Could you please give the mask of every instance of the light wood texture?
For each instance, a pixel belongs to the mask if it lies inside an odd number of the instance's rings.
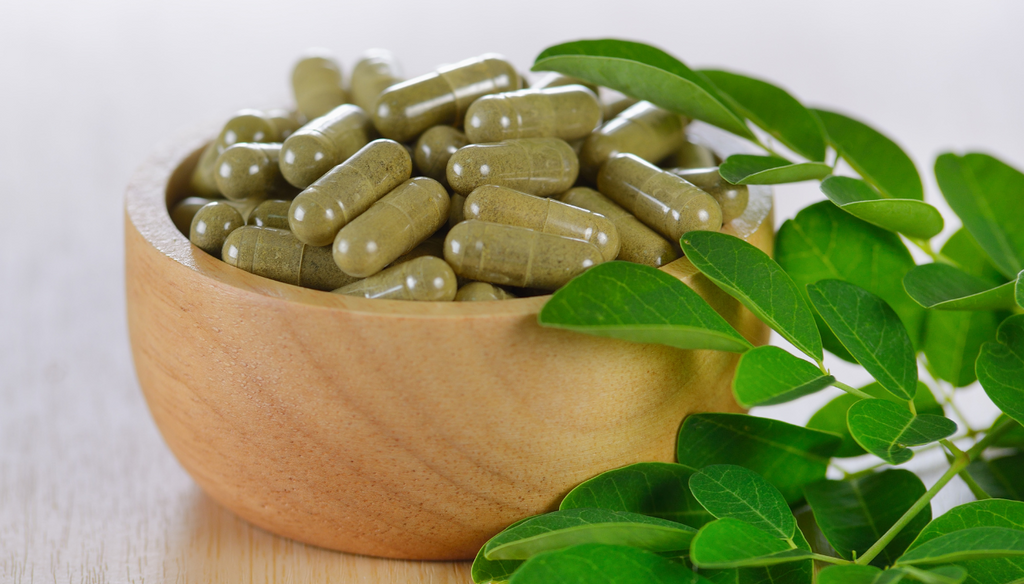
[[[490,303],[419,303],[352,298],[297,288],[234,269],[191,246],[169,221],[166,204],[187,195],[184,186],[202,140],[192,139],[178,144],[147,163],[127,190],[125,231],[128,321],[137,374],[151,412],[168,446],[205,492],[236,514],[276,534],[327,548],[384,557],[439,560],[469,559],[486,539],[518,518],[554,509],[569,488],[604,470],[644,460],[672,460],[679,422],[690,412],[736,410],[729,387],[738,354],[636,344],[538,327],[535,317],[546,296]],[[683,278],[754,343],[767,342],[767,329],[742,307],[681,260],[665,269]],[[766,250],[771,242],[770,194],[756,192],[748,214],[730,227]]]

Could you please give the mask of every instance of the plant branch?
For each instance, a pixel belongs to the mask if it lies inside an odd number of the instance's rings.
[[[1014,420],[1006,416],[1000,416],[982,439],[972,446],[966,453],[972,461],[976,460],[981,454],[986,449],[996,441],[1012,429],[1015,423]]]

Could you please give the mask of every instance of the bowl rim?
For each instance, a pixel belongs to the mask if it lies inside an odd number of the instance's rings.
[[[125,230],[134,229],[151,247],[174,263],[215,281],[251,293],[314,307],[360,313],[409,317],[467,317],[532,316],[538,313],[552,294],[498,301],[466,302],[416,302],[347,296],[309,289],[265,278],[231,266],[195,247],[172,223],[169,211],[170,205],[191,196],[187,187],[191,170],[214,131],[204,128],[189,133],[160,147],[138,169],[127,187],[125,199]],[[748,205],[745,212],[722,227],[722,231],[747,240],[764,222],[771,220],[772,188],[762,185],[750,185]],[[694,120],[685,128],[688,140],[709,148],[722,159],[732,154],[756,152],[752,145],[722,130]],[[659,268],[681,279],[697,272],[689,259],[682,257]]]

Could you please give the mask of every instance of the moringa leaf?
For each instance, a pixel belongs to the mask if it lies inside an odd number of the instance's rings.
[[[726,517],[704,525],[694,538],[690,550],[690,560],[700,569],[722,569],[755,566],[761,567],[809,559],[812,555],[811,551],[797,548],[792,544],[739,519]]]
[[[523,564],[523,560],[489,560],[484,556],[485,546],[481,546],[471,566],[471,576],[475,584],[482,584],[507,582],[513,573]],[[516,526],[531,518],[527,517],[510,525],[506,530]]]
[[[988,342],[983,345],[976,364],[977,377],[989,398],[1007,415],[1019,423],[1024,424],[1024,315],[1014,315],[1003,321],[997,330],[997,342]]]
[[[966,503],[953,508],[934,520],[925,527],[910,546],[911,550],[940,536],[973,527],[1002,527],[1024,531],[1024,502],[989,499]],[[1024,558],[1016,557],[965,561],[960,564],[968,570],[967,583],[972,584],[1002,584],[1024,578]]]
[[[821,179],[831,173],[831,167],[824,163],[814,162],[794,163],[786,159],[775,156],[736,154],[730,156],[720,165],[719,172],[729,183],[748,185],[753,184],[766,185],[790,183]]]
[[[677,442],[677,456],[679,463],[697,469],[716,464],[732,464],[747,468],[759,474],[778,489],[790,505],[802,500],[801,486],[824,478],[829,459],[842,442],[839,437],[828,433],[811,430],[776,420],[740,414],[708,413],[691,415],[684,419]]]
[[[938,157],[935,163],[935,175],[939,186],[948,204],[961,219],[964,226],[1006,278],[1014,278],[1024,267],[1024,213],[1020,213],[1024,192],[1024,173],[987,154],[971,153],[961,156],[948,153]]]
[[[578,40],[546,48],[535,60],[532,71],[555,71],[619,91],[636,99],[648,101],[658,106],[708,123],[750,140],[756,140],[744,121],[725,103],[710,82],[664,51],[641,43],[614,39]]]
[[[758,317],[808,356],[820,363],[822,359],[821,340],[814,322],[813,315],[792,279],[765,252],[734,236],[718,232],[692,231],[683,236],[681,244],[687,258],[710,279],[738,300]]]
[[[573,582],[593,584],[711,584],[708,580],[694,573],[682,564],[643,550],[625,546],[598,544],[583,544],[540,554],[525,562],[512,578],[510,584],[550,584],[558,582]]]
[[[959,566],[948,565],[935,567],[930,570],[925,570],[911,566],[896,567],[886,570],[873,580],[873,584],[895,584],[906,581],[922,582],[926,584],[961,584],[967,578],[967,571]]]
[[[985,526],[973,527],[938,536],[912,548],[898,560],[897,565],[939,564],[981,559],[1012,557],[1024,557],[1024,530]]]
[[[931,371],[940,378],[951,383],[955,387],[966,387],[976,381],[975,364],[982,345],[986,342],[995,340],[998,322],[996,313],[989,311],[956,311],[934,310],[927,313],[924,351],[929,363]]]
[[[833,376],[823,374],[818,367],[801,359],[778,347],[767,345],[750,350],[742,355],[733,378],[733,392],[738,404],[746,408],[783,403],[818,391],[832,384],[836,380]]]
[[[689,485],[692,494],[711,514],[720,519],[728,517],[745,522],[779,539],[789,540],[793,538],[797,527],[796,519],[782,495],[777,488],[753,471],[734,465],[710,465],[690,476]]]
[[[900,469],[890,469],[855,479],[838,481],[828,480],[804,486],[804,493],[819,527],[840,557],[850,560],[860,556],[885,534],[926,491],[924,484],[914,473]],[[893,564],[931,519],[930,503],[894,538],[872,562],[874,566],[883,567]]]
[[[622,261],[614,261],[595,266],[554,293],[541,310],[538,319],[540,325],[642,343],[657,343],[684,349],[706,349],[742,352],[753,346],[694,291],[678,279],[653,267]]]
[[[730,102],[733,108],[796,153],[812,161],[824,162],[826,151],[824,131],[817,117],[785,90],[761,80],[725,71],[715,70],[701,70],[697,72],[713,83],[725,99]]]
[[[528,559],[540,553],[585,543],[601,543],[617,545],[627,545],[657,552],[681,552],[686,550],[696,532],[694,528],[679,523],[628,512],[599,509],[567,509],[532,517],[496,535],[485,544],[484,555],[489,560],[503,560]]]
[[[748,567],[712,570],[700,570],[701,574],[714,584],[812,584],[814,568],[814,561],[808,560],[790,562],[764,567]],[[810,546],[800,530],[798,529],[793,540],[798,549],[808,552],[812,551]]]
[[[914,347],[899,317],[887,303],[877,296],[853,284],[840,280],[828,279],[807,286],[810,301],[822,318],[844,346],[869,373],[892,395],[906,401],[911,400],[916,391],[918,378]]]
[[[873,185],[887,197],[895,199],[906,199],[923,200],[923,188],[920,177],[914,164],[904,151],[890,139],[862,122],[837,113],[823,110],[811,110],[817,114],[824,126],[830,143],[848,164],[869,183]]]
[[[818,584],[873,584],[877,576],[881,574],[881,570],[873,566],[851,564],[849,565],[835,565],[824,568],[818,575]]]
[[[911,297],[925,308],[940,310],[991,310],[1010,309],[1015,306],[1014,283],[1010,282],[996,286],[985,280],[944,263],[934,263],[917,266],[904,275],[903,283],[906,290]]]
[[[986,493],[994,498],[1020,501],[1024,501],[1024,452],[1017,452],[1012,454],[987,460],[979,459],[971,463],[966,470]]]
[[[916,416],[898,404],[885,400],[874,399],[859,401],[851,406],[848,415],[848,423],[851,434],[860,446],[891,464],[901,464],[910,460],[913,454],[909,447],[927,444],[952,435],[957,429],[955,422],[943,416],[921,414]]]
[[[826,200],[801,210],[796,217],[783,223],[776,238],[776,257],[779,263],[793,279],[806,297],[805,286],[827,278],[841,279],[857,285],[885,300],[897,312],[917,347],[920,341],[926,311],[908,296],[902,285],[902,278],[915,264],[911,254],[897,235],[856,218],[844,212]],[[824,322],[816,316],[824,347],[834,354],[849,361],[853,359]]]
[[[872,224],[887,230],[902,233],[910,237],[929,239],[942,231],[944,223],[941,213],[934,207],[922,201],[911,199],[899,199],[885,198],[865,181],[850,177],[832,175],[825,178],[820,185],[821,191],[835,204],[848,213]]]
[[[689,480],[694,470],[681,464],[654,462],[642,462],[605,472],[580,484],[567,494],[560,504],[560,510],[579,508],[597,508],[621,511],[627,511],[674,521],[698,528],[714,519],[692,495],[689,488]]]

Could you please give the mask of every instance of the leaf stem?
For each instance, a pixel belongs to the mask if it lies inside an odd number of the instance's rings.
[[[1015,423],[1013,419],[1004,415],[999,417],[991,428],[987,431],[985,436],[971,447],[966,453],[970,457],[970,461],[974,461],[990,446],[996,441],[1012,429]]]
[[[817,553],[813,553],[810,557],[815,560],[823,562],[832,564],[845,565],[852,564],[853,562],[839,558],[834,557]]]
[[[930,502],[941,489],[955,476],[968,465],[971,460],[970,454],[959,449],[951,442],[945,439],[940,441],[954,456],[954,461],[950,467],[928,491],[915,502],[894,525],[857,560],[856,564],[865,565],[870,563]]]
[[[974,479],[964,468],[959,474],[960,478],[965,482],[977,500],[983,500],[992,498]]]
[[[838,388],[848,393],[863,399],[874,399],[872,396],[856,388],[852,387],[837,380],[832,383],[833,386]]]
[[[947,264],[957,268],[962,269],[961,264],[955,260],[939,252],[937,252],[932,249],[930,241],[917,238],[909,237],[905,236],[907,240],[911,242],[929,256],[934,262]]]

